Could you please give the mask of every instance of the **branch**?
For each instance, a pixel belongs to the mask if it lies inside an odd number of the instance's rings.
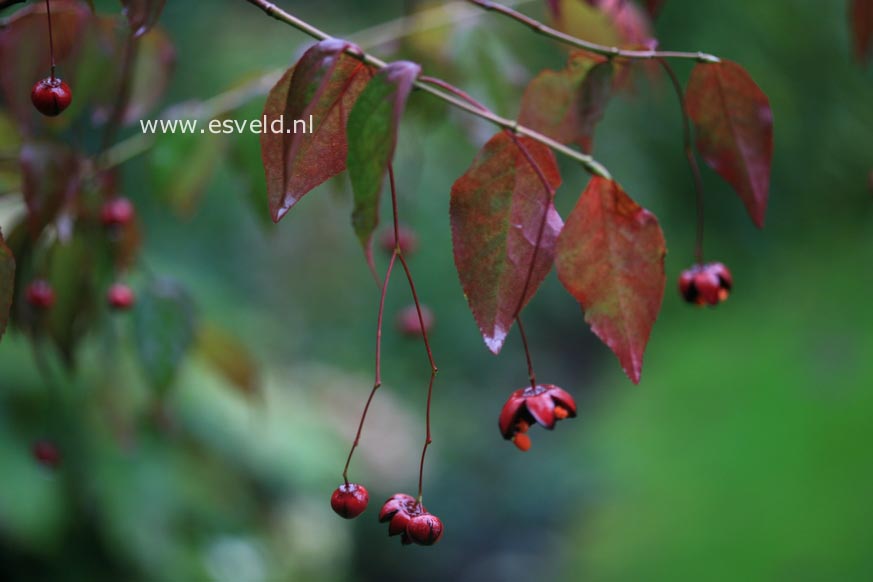
[[[591,156],[581,153],[534,130],[521,125],[515,120],[502,117],[474,106],[443,90],[432,86],[419,80],[414,85],[416,89],[426,92],[456,108],[481,118],[497,126],[519,135],[523,135],[541,143],[564,155],[581,163],[586,170],[593,174],[611,180],[608,170]],[[245,0],[264,11],[268,16],[293,27],[320,41],[332,38],[328,34],[283,10],[267,0]],[[387,63],[368,53],[351,47],[346,53],[377,69],[385,68]]]
[[[519,12],[507,6],[486,0],[466,0],[469,2],[485,10],[500,13],[521,23],[530,28],[537,33],[562,43],[597,54],[612,58],[621,58],[635,60],[670,59],[689,59],[698,61],[715,63],[720,62],[719,58],[710,54],[699,52],[694,53],[688,52],[644,50],[626,50],[594,43],[577,38],[550,27]]]

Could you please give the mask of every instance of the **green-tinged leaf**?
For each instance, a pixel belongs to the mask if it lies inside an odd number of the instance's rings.
[[[705,162],[733,187],[744,203],[750,216],[758,227],[763,227],[768,202],[773,144],[773,116],[768,98],[744,69],[736,63],[722,61],[718,63],[702,63],[694,66],[686,93],[686,106],[696,131],[698,149]]]
[[[307,51],[293,68],[288,70],[273,88],[267,99],[264,112],[268,127],[261,137],[262,156],[267,179],[267,189],[273,221],[279,221],[305,194],[346,169],[347,149],[346,127],[349,115],[358,97],[366,85],[369,75],[368,68],[361,61],[345,54],[353,45],[332,38],[316,44]],[[271,128],[280,124],[282,132],[274,133]]]
[[[352,220],[357,235],[365,251],[368,261],[372,267],[371,237],[379,222],[379,201],[385,175],[392,160],[396,146],[398,128],[408,97],[422,69],[416,64],[404,60],[390,64],[372,79],[359,97],[348,120],[348,168],[354,195],[354,208]]]
[[[168,85],[174,67],[176,56],[174,45],[165,31],[161,28],[154,28],[137,41],[136,59],[133,71],[128,103],[125,111],[123,121],[128,124],[137,122],[160,102]]]
[[[615,353],[628,376],[635,383],[640,382],[644,351],[661,306],[665,284],[664,261],[666,250],[663,234],[655,216],[638,205],[613,181],[595,176],[581,196],[568,219],[557,245],[556,263],[559,277],[563,285],[582,306],[587,321],[596,335]]]
[[[164,199],[178,216],[188,218],[195,214],[203,194],[212,181],[228,147],[228,137],[224,135],[202,134],[169,134],[161,137],[153,152],[152,160],[155,191],[157,195]]]
[[[132,31],[136,37],[140,37],[156,24],[167,0],[121,0],[124,7],[124,12]]]
[[[206,323],[199,328],[197,335],[196,353],[231,384],[247,397],[257,396],[261,390],[261,380],[258,368],[254,358],[246,346],[241,343],[233,334],[218,326],[210,323]]]
[[[73,151],[55,143],[25,143],[20,152],[20,163],[23,176],[22,189],[28,212],[28,223],[33,235],[40,233],[45,226],[54,220],[60,209],[75,197],[81,187],[80,161]]]
[[[195,339],[195,319],[193,302],[185,289],[175,281],[160,279],[151,282],[148,287],[139,294],[134,313],[134,328],[137,353],[145,375],[148,381],[155,390],[163,391],[170,387],[184,358],[192,347]]]
[[[595,126],[602,118],[612,92],[613,74],[613,64],[602,56],[584,52],[574,52],[570,57],[566,68],[560,71],[543,71],[529,85],[523,97],[519,122],[565,144],[578,144],[586,153],[591,151]]]
[[[9,320],[15,284],[15,259],[12,252],[6,244],[1,231],[0,234],[0,340],[3,337]]]
[[[550,149],[528,138],[514,136],[502,130],[485,145],[467,172],[453,184],[450,209],[454,258],[465,295],[488,348],[495,354],[500,351],[518,312],[534,295],[553,264],[555,245],[563,224],[552,202],[554,193],[561,181],[556,161]],[[535,254],[538,237],[541,242]],[[522,300],[526,283],[527,292]]]

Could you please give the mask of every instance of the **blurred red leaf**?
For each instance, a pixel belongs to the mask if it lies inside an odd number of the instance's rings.
[[[653,17],[657,16],[666,0],[646,0],[645,5],[650,15]]]
[[[284,116],[286,130],[293,129],[294,120],[302,120],[309,124],[310,114],[313,121],[313,134],[298,132],[275,134],[266,130],[261,137],[262,154],[266,175],[271,214],[274,221],[278,221],[308,192],[328,179],[345,170],[347,154],[346,126],[349,114],[368,78],[366,66],[358,60],[344,53],[351,45],[335,40],[327,40],[314,45],[301,58],[295,68],[289,69],[270,92],[264,111],[268,125]]]
[[[873,49],[873,0],[852,0],[850,6],[850,21],[853,37],[853,47],[856,59],[863,64],[866,64],[870,58],[871,49]]]
[[[617,356],[626,373],[635,384],[640,382],[644,351],[661,306],[665,284],[664,261],[666,250],[663,234],[655,216],[635,203],[616,182],[595,176],[577,202],[558,241],[556,261],[559,278],[564,286],[582,306],[586,320],[594,332]]]
[[[19,122],[26,125],[34,116],[35,112],[30,100],[30,89],[39,80],[50,75],[50,63],[48,29],[44,2],[35,2],[12,14],[0,30],[0,86],[5,104]],[[58,73],[64,80],[72,83],[73,66],[67,67],[73,60],[87,36],[85,32],[92,15],[87,3],[74,0],[53,0],[52,5],[52,21],[55,57],[58,67]]]
[[[10,314],[15,284],[15,259],[12,252],[6,244],[1,231],[0,233],[0,339],[2,339],[6,329]]]
[[[519,122],[565,144],[577,143],[586,153],[591,151],[595,126],[602,118],[612,90],[613,66],[608,60],[601,56],[579,51],[571,54],[566,68],[560,71],[542,71],[528,86],[523,97]]]
[[[390,64],[374,76],[360,95],[348,119],[347,134],[349,150],[347,163],[354,196],[353,224],[372,270],[373,266],[371,243],[372,235],[378,224],[379,201],[385,175],[392,160],[396,146],[398,128],[409,95],[421,71],[420,65],[406,61],[399,61]]]
[[[518,312],[534,295],[553,264],[556,241],[563,224],[551,201],[561,181],[556,161],[550,149],[528,138],[522,137],[515,138],[506,132],[500,132],[485,145],[467,172],[452,187],[450,210],[455,263],[465,295],[488,348],[494,353],[499,353]],[[531,272],[531,264],[544,213],[548,213],[536,261]],[[524,301],[521,296],[530,272],[530,279]],[[539,173],[543,175],[550,189],[545,189]]]
[[[734,188],[744,202],[751,217],[758,227],[763,227],[767,208],[773,145],[773,117],[768,98],[743,68],[735,63],[723,61],[718,63],[700,63],[693,69],[686,93],[687,108],[697,133],[697,147],[704,160]]]
[[[28,212],[28,221],[31,233],[34,237],[39,234],[45,226],[54,220],[59,211],[64,205],[73,201],[80,188],[80,161],[74,152],[62,146],[49,143],[28,143],[21,148],[20,161],[23,176],[22,189]]]
[[[164,7],[166,0],[121,0],[124,7],[124,12],[134,36],[138,37],[143,35],[156,24]]]

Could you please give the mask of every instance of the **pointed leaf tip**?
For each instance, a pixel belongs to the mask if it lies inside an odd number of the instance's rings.
[[[635,203],[616,182],[596,177],[591,180],[569,217],[557,244],[556,264],[560,281],[583,308],[586,320],[594,332],[616,355],[629,378],[636,384],[640,381],[645,349],[661,305],[665,284],[664,261],[666,250],[663,234],[655,216]]]
[[[551,202],[561,180],[556,161],[550,149],[528,138],[512,136],[502,130],[485,145],[467,172],[452,187],[450,209],[454,258],[461,283],[469,305],[488,349],[496,354],[500,352],[519,309],[532,298],[553,264],[555,243],[564,224]],[[535,265],[530,269],[543,216],[547,216]],[[521,296],[530,272],[530,281],[523,302]],[[548,191],[539,176],[539,170],[549,186]]]
[[[686,93],[686,105],[697,135],[697,147],[705,162],[732,186],[743,201],[751,218],[760,229],[764,226],[769,193],[773,143],[773,116],[768,98],[744,69],[735,63],[722,61],[717,63],[699,63],[693,69]]]

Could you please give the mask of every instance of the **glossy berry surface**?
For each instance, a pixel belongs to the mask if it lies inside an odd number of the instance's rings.
[[[395,494],[384,503],[380,511],[379,518],[379,522],[389,522],[389,536],[401,535],[401,544],[406,545],[413,543],[407,532],[407,527],[409,523],[413,518],[426,513],[426,509],[421,505],[417,501],[414,497],[406,494]]]
[[[37,82],[34,86],[31,93],[31,99],[34,106],[39,112],[46,116],[53,117],[57,116],[69,107],[72,101],[72,93],[70,87],[60,79],[48,77]]]
[[[343,483],[333,493],[331,497],[331,508],[340,516],[347,519],[352,519],[364,512],[367,507],[369,499],[369,495],[366,489],[361,485],[353,483]]]
[[[696,265],[684,271],[679,278],[679,291],[686,302],[700,306],[707,305],[715,306],[727,300],[732,289],[733,281],[730,271],[721,263],[711,263],[702,265]]]
[[[432,514],[424,513],[410,519],[406,528],[406,533],[412,542],[419,545],[429,546],[435,544],[441,539],[444,529],[441,520]]]
[[[414,304],[401,309],[397,314],[396,319],[396,327],[400,333],[410,338],[422,336],[422,328],[421,323],[423,320],[424,326],[424,331],[430,332],[434,324],[435,319],[431,310],[427,306],[421,305],[421,320],[419,320],[418,312]]]
[[[576,404],[571,395],[559,387],[552,385],[538,385],[534,388],[530,386],[514,391],[502,408],[499,419],[499,427],[502,435],[505,439],[510,440],[522,451],[527,451],[532,444],[527,430],[535,423],[540,425],[549,430],[553,429],[558,421],[576,416]]]
[[[386,229],[383,234],[380,240],[380,245],[385,253],[389,255],[393,253],[396,244],[399,243],[399,248],[404,255],[408,255],[414,253],[418,246],[418,239],[416,233],[410,228],[402,225],[398,227],[398,235],[396,239],[393,228]]]
[[[104,204],[101,210],[101,221],[104,226],[109,227],[122,227],[127,225],[134,219],[135,213],[135,208],[133,204],[129,199],[123,197],[119,197],[108,201]]]
[[[31,452],[34,459],[42,465],[49,468],[54,469],[60,464],[61,458],[60,453],[55,445],[49,441],[42,440],[36,442],[32,445]]]
[[[124,284],[116,283],[111,286],[107,293],[107,301],[110,307],[117,310],[128,310],[135,304],[135,295],[131,288]]]
[[[34,281],[27,287],[26,294],[26,299],[28,304],[35,308],[44,310],[49,309],[54,305],[56,299],[54,291],[51,285],[45,280],[40,279]]]

